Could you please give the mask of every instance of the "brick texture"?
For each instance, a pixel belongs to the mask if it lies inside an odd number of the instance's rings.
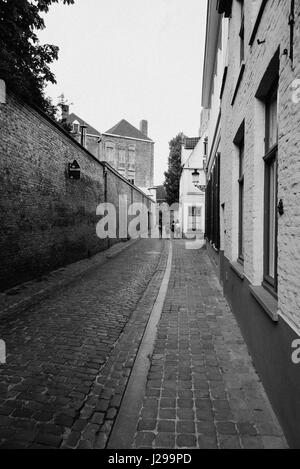
[[[1,253],[0,280],[2,290],[61,266],[92,255],[108,247],[108,241],[99,239],[96,234],[96,224],[99,219],[96,215],[96,209],[99,203],[104,202],[105,195],[103,165],[41,113],[26,105],[12,94],[8,93],[6,104],[0,104],[0,153],[1,157],[0,170],[0,245]],[[108,167],[108,176],[107,201],[113,203],[118,209],[118,196],[122,194],[127,195],[128,203],[133,199],[150,204],[149,200]],[[81,180],[72,180],[68,178],[68,163],[76,159],[81,168]],[[116,241],[110,239],[110,245]]]
[[[113,144],[114,150],[114,162],[113,166],[118,170],[120,170],[119,163],[119,150],[125,150],[125,166],[123,170],[123,175],[128,179],[134,179],[135,186],[147,188],[153,186],[154,164],[154,143],[140,140],[130,139],[119,137],[102,135],[101,150],[101,154],[100,158],[103,160],[107,160],[105,148],[106,143],[109,142]],[[134,147],[135,153],[135,160],[134,171],[131,171],[129,167],[129,149]]]
[[[295,1],[295,9],[294,70],[288,55],[283,54],[286,47],[289,53],[290,41],[290,29],[288,24],[291,2],[287,0],[274,0],[267,3],[253,45],[249,47],[249,42],[257,15],[258,7],[257,2],[245,2],[245,71],[233,105],[232,100],[240,69],[239,54],[239,25],[238,2],[233,2],[233,9],[229,27],[228,55],[229,59],[228,72],[222,100],[221,123],[222,134],[221,149],[221,204],[225,203],[225,256],[232,261],[237,260],[238,232],[238,156],[233,141],[240,124],[245,120],[245,174],[244,245],[245,256],[244,273],[253,285],[260,285],[263,278],[263,236],[264,182],[264,105],[255,96],[266,70],[279,47],[279,107],[278,184],[278,199],[283,199],[285,214],[279,217],[278,238],[278,307],[284,317],[299,330],[300,322],[300,305],[299,282],[295,280],[300,278],[300,217],[299,202],[300,184],[299,180],[300,162],[299,158],[300,142],[300,103],[294,103],[292,97],[292,82],[300,77],[300,3]],[[258,44],[256,39],[265,40],[265,43]]]

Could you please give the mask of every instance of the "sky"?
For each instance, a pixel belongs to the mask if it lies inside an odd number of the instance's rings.
[[[198,136],[200,123],[202,75],[205,42],[206,0],[76,0],[74,5],[53,4],[45,17],[46,28],[39,33],[40,42],[58,45],[60,49],[58,60],[50,66],[56,77],[57,85],[48,85],[46,92],[56,105],[62,92],[71,104],[70,110],[101,132],[105,132],[124,118],[138,129],[141,119],[148,120],[150,138],[155,141],[154,184],[162,184],[167,167],[169,151],[169,141],[180,132],[184,132],[187,136]]]

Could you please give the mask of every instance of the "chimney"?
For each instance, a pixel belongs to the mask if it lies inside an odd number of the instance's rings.
[[[69,115],[69,105],[65,104],[61,104],[62,114],[62,121],[66,122]]]
[[[141,120],[140,125],[140,130],[144,135],[148,137],[148,121],[146,120]]]
[[[87,148],[87,143],[86,138],[87,134],[86,129],[87,131],[87,126],[85,124],[80,126],[81,130],[81,145],[86,148]]]

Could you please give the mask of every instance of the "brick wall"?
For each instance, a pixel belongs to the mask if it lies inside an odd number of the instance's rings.
[[[123,173],[124,177],[128,179],[134,179],[135,185],[139,187],[148,188],[153,186],[154,166],[154,143],[140,140],[130,139],[114,136],[110,136],[102,135],[101,150],[100,160],[107,160],[106,149],[106,143],[109,142],[113,144],[114,150],[114,161],[113,166],[120,171],[119,160],[119,150],[125,150],[125,157],[126,161]],[[129,160],[129,149],[134,147],[135,153],[135,167],[134,171],[130,171],[128,166]]]
[[[108,246],[108,241],[99,239],[96,234],[96,224],[99,219],[96,215],[96,208],[100,202],[104,202],[104,166],[95,158],[59,128],[43,114],[25,104],[13,95],[8,92],[6,104],[0,104],[0,152],[1,156],[0,169],[0,282],[2,290],[18,283],[25,281],[68,263],[90,256]],[[150,201],[108,167],[107,201],[118,205],[119,195],[126,194],[130,202],[132,192],[138,201],[145,200],[150,207]],[[81,168],[81,180],[70,180],[67,175],[68,163],[76,159]]]
[[[288,21],[291,2],[287,0],[270,0],[267,4],[252,48],[248,45],[258,10],[257,2],[245,2],[245,64],[245,72],[234,103],[231,104],[239,72],[239,45],[238,32],[240,17],[238,13],[239,1],[233,1],[233,9],[229,27],[229,42],[228,47],[229,67],[222,102],[221,127],[222,131],[221,203],[225,203],[225,256],[232,261],[237,260],[238,232],[237,226],[238,220],[238,157],[233,140],[240,125],[245,119],[245,209],[244,213],[245,233],[245,256],[244,273],[253,285],[260,285],[263,277],[263,240],[264,174],[264,105],[255,96],[256,92],[268,66],[277,49],[280,48],[279,59],[279,137],[278,160],[278,198],[284,200],[285,214],[279,218],[278,237],[278,304],[280,312],[288,322],[300,330],[300,211],[299,207],[300,185],[299,179],[300,165],[300,104],[292,103],[292,81],[300,77],[300,4],[296,1],[295,50],[295,67],[293,71],[289,58],[283,52],[285,48],[289,49],[290,42]],[[267,41],[259,45],[257,39]]]

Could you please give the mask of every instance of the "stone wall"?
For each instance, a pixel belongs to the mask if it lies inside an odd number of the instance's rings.
[[[107,195],[107,201],[113,203],[118,207],[119,195],[126,194],[129,201],[133,198],[150,206],[150,200],[113,170],[107,167],[107,191],[104,182],[104,166],[43,113],[26,105],[11,93],[7,93],[6,103],[0,105],[0,242],[1,261],[0,266],[0,278],[1,290],[41,275],[66,264],[89,256],[108,247],[108,240],[100,240],[96,234],[96,225],[99,219],[95,212],[98,204],[105,201],[105,191]],[[74,160],[79,163],[81,170],[81,180],[71,180],[68,176],[68,164]],[[110,244],[117,241],[110,239]]]

